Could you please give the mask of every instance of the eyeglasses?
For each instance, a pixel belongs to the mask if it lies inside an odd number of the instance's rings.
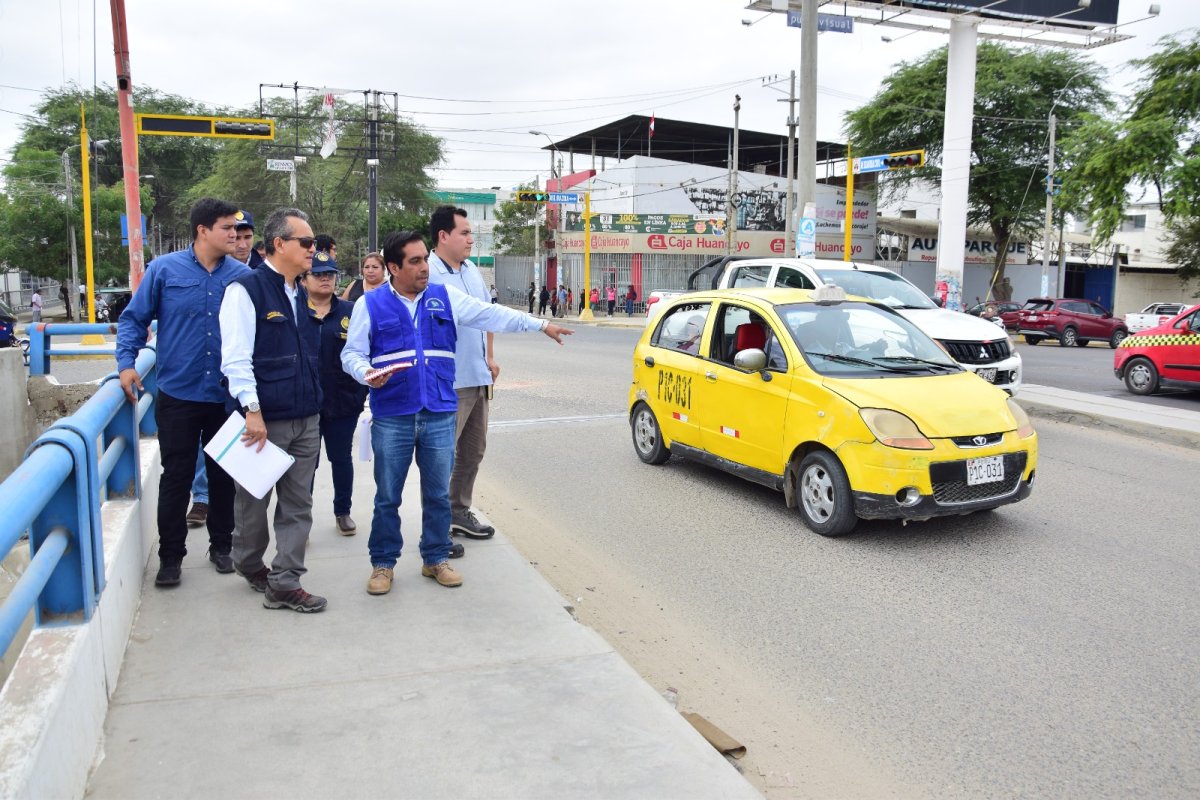
[[[284,237],[278,237],[285,241],[296,241],[304,249],[312,248],[315,244],[316,238],[307,236],[301,237],[282,236]]]

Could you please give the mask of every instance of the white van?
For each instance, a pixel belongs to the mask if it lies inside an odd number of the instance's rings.
[[[761,287],[785,287],[811,289],[827,284],[839,285],[849,294],[866,297],[889,305],[942,345],[955,360],[984,379],[1013,395],[1019,390],[1022,377],[1021,359],[1005,330],[989,321],[963,313],[940,308],[922,291],[896,272],[878,265],[820,259],[769,257],[765,258],[721,258],[708,263],[689,276],[689,290]],[[652,305],[647,314],[655,314]]]

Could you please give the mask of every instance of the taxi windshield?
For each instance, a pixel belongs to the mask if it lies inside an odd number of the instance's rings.
[[[898,375],[946,374],[961,371],[961,367],[931,339],[905,318],[874,305],[858,302],[843,302],[831,305],[804,303],[777,306],[777,311],[797,345],[814,371],[824,375],[851,377],[884,377]]]
[[[883,303],[893,308],[919,308],[924,309],[937,307],[930,298],[898,274],[892,272],[844,269],[825,269],[815,270],[823,281],[842,287],[848,295],[855,295],[872,299]]]

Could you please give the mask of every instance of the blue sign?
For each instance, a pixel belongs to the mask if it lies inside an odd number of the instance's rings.
[[[127,215],[121,213],[120,218],[121,243],[124,247],[129,245],[128,236],[129,236],[128,227],[128,220]],[[146,239],[146,218],[143,213],[141,216],[141,230],[143,241]]]
[[[859,174],[889,170],[885,161],[886,155],[875,155],[873,156],[865,157],[854,159],[854,173]]]
[[[572,204],[580,202],[578,193],[571,193],[551,192],[549,195],[549,202],[560,204]]]
[[[824,32],[828,31],[846,33],[853,33],[853,26],[854,18],[850,16],[818,13],[818,32]],[[787,14],[787,26],[802,28],[801,11],[789,10]]]

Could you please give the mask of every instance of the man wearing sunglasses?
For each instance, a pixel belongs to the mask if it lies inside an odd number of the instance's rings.
[[[153,259],[118,324],[116,355],[121,386],[132,403],[138,401],[134,388],[143,389],[134,364],[139,351],[146,345],[148,325],[157,319],[157,394],[155,410],[163,472],[160,479],[157,515],[160,567],[154,583],[163,588],[181,583],[181,563],[186,553],[188,499],[201,443],[212,439],[227,418],[226,405],[229,396],[222,385],[219,314],[228,285],[251,270],[232,257],[236,241],[236,206],[214,198],[203,198],[191,208],[190,221],[194,239],[192,247]],[[208,557],[219,573],[233,572],[230,550],[234,521],[234,485],[232,479],[210,458],[204,458],[209,482],[209,502],[206,520],[210,544]]]
[[[305,574],[304,557],[312,521],[312,482],[319,450],[319,414],[323,398],[319,375],[320,330],[307,321],[308,297],[298,278],[310,270],[316,243],[305,212],[286,208],[274,211],[264,224],[265,264],[243,275],[229,288],[220,313],[222,368],[228,382],[228,391],[242,408],[246,420],[242,445],[262,450],[268,440],[292,456],[295,461],[276,483],[275,556],[269,569],[262,560],[270,541],[267,511],[272,496],[270,491],[260,500],[239,486],[236,491],[237,532],[233,542],[233,566],[255,590],[264,593],[263,606],[269,609],[287,608],[306,613],[323,611],[327,599],[304,591],[299,580]]]

